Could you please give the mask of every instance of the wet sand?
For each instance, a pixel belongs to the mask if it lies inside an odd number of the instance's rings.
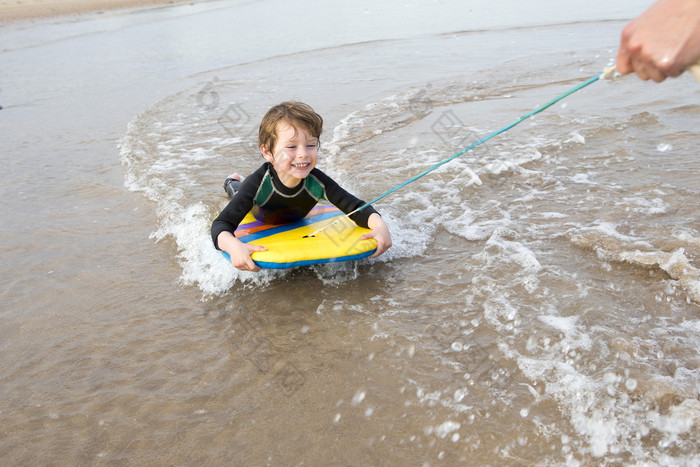
[[[52,17],[96,13],[111,10],[136,8],[179,3],[196,3],[202,0],[1,0],[0,5],[0,23],[5,23],[23,20],[39,19]]]

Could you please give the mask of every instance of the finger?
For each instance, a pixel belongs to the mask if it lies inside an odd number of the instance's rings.
[[[643,68],[647,76],[652,80],[658,83],[663,81],[667,78],[667,73],[657,65],[656,61],[651,60],[643,62]]]
[[[640,79],[644,80],[648,80],[650,79],[658,83],[663,81],[666,79],[667,75],[663,72],[651,62],[640,58],[632,60],[633,67]]]
[[[382,242],[383,243],[378,242],[377,248],[374,253],[370,256],[370,258],[374,258],[379,256],[385,252],[388,248],[386,244]]]
[[[664,81],[666,78],[668,76],[656,67],[655,66],[651,66],[646,69],[647,74],[649,78],[658,83]]]
[[[374,231],[371,231],[361,236],[360,240],[374,239],[377,243],[377,247],[374,253],[370,256],[368,257],[373,258],[380,255],[381,254],[381,250],[380,252],[381,247],[380,242],[376,239]]]
[[[633,71],[633,68],[630,59],[630,57],[626,50],[620,49],[617,54],[616,63],[616,71],[623,75],[627,74]]]
[[[647,81],[650,77],[647,70],[647,66],[645,63],[638,60],[633,60],[633,69],[640,79]]]
[[[236,268],[243,271],[257,272],[260,271],[261,268],[251,261],[250,263],[246,263]]]
[[[261,270],[261,269],[254,261],[251,256],[248,262],[248,270],[253,272],[257,272]],[[263,249],[259,250],[255,250],[258,251],[264,251],[268,249],[264,247],[259,247]]]
[[[256,272],[260,270],[260,268],[249,256],[247,259],[234,262],[232,259],[232,263],[235,268],[242,271],[249,271]]]
[[[256,272],[260,271],[261,268],[250,258],[248,262],[248,269],[249,271]]]

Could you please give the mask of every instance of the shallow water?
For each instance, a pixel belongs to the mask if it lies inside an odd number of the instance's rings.
[[[267,108],[284,99],[305,100],[325,117],[319,166],[360,197],[370,200],[597,73],[613,59],[620,28],[646,5],[641,2],[590,2],[575,14],[559,3],[545,1],[519,6],[493,1],[488,7],[460,2],[370,2],[329,6],[312,2],[216,2],[15,25],[1,30],[3,70],[0,97],[5,172],[2,242],[0,456],[7,464],[123,464],[368,465],[697,464],[700,414],[698,168],[700,86],[688,76],[656,86],[628,77],[595,83],[375,204],[391,228],[395,246],[379,259],[258,274],[236,272],[212,249],[208,225],[227,200],[220,184],[230,171],[251,172],[263,161],[254,149],[256,124]]]

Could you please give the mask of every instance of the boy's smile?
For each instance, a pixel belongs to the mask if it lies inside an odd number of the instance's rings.
[[[302,128],[297,128],[282,119],[277,126],[277,140],[271,153],[264,145],[260,148],[263,155],[273,166],[281,182],[286,186],[290,188],[296,187],[303,179],[307,177],[318,161],[318,139]]]

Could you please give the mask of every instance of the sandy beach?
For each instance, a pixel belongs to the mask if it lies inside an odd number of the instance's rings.
[[[192,0],[1,0],[0,5],[0,23],[6,23],[21,20],[39,19],[51,17],[95,13],[111,10],[135,8],[178,3],[196,3]]]

